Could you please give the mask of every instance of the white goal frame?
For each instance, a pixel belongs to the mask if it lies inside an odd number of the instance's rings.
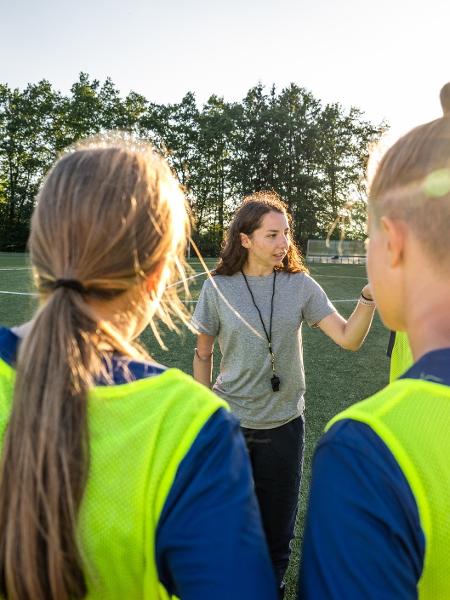
[[[327,263],[350,264],[366,264],[366,249],[364,240],[341,240],[309,239],[307,244],[306,261],[310,263]]]

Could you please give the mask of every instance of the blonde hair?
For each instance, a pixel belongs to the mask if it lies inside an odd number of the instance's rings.
[[[392,218],[406,221],[422,244],[427,253],[440,264],[447,266],[450,261],[450,239],[448,235],[448,225],[450,221],[450,82],[441,89],[440,96],[444,115],[440,118],[417,127],[401,138],[387,151],[380,162],[370,186],[369,199],[369,211],[376,220],[385,215]]]
[[[144,357],[140,349],[125,340],[116,328],[98,320],[89,305],[89,298],[108,300],[121,297],[130,299],[129,311],[144,310],[148,300],[145,282],[153,273],[157,278],[162,263],[170,273],[168,282],[184,277],[184,251],[189,232],[189,221],[184,196],[166,163],[147,145],[130,140],[113,140],[107,137],[70,150],[58,160],[44,181],[33,217],[29,245],[34,278],[42,302],[29,333],[22,342],[19,353],[13,407],[3,449],[0,477],[0,591],[3,596],[17,600],[66,600],[84,597],[87,593],[83,572],[83,562],[76,535],[77,515],[88,475],[89,445],[87,430],[87,392],[104,369],[107,348],[132,357]],[[184,319],[186,314],[174,288],[170,287],[156,313],[169,326],[174,326],[173,313]],[[76,281],[80,289],[57,285],[60,279]]]

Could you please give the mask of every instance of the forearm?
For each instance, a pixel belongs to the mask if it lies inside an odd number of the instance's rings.
[[[193,365],[193,375],[196,380],[204,385],[209,388],[211,387],[212,378],[213,362],[213,357],[212,353],[207,357],[199,356],[196,350],[194,354]]]
[[[348,320],[344,323],[342,335],[342,341],[341,346],[347,349],[354,350],[358,350],[361,346],[370,328],[375,310],[375,305],[364,304],[359,301]]]
[[[375,304],[370,293],[370,289],[368,285],[364,289],[352,314],[347,321],[336,311],[318,323],[319,328],[331,338],[336,343],[342,347],[354,351],[359,349],[363,342],[370,328],[375,310]]]

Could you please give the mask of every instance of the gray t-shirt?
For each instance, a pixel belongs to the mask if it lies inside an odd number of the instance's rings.
[[[192,320],[194,327],[201,333],[217,337],[222,356],[219,375],[213,387],[214,391],[227,401],[244,428],[268,429],[280,426],[301,415],[304,409],[305,381],[302,342],[302,323],[304,319],[311,327],[335,310],[320,285],[305,273],[294,273],[278,272],[276,276],[272,328],[272,346],[275,357],[276,372],[281,381],[280,391],[273,393],[271,385],[272,369],[267,339],[258,314],[244,280],[240,272],[230,276],[217,275],[205,281]],[[268,333],[270,320],[271,301],[274,275],[265,276],[246,276]]]

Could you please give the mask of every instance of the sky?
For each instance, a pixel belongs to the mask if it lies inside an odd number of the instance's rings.
[[[177,102],[189,91],[194,92],[200,106],[213,92],[231,102],[241,100],[249,88],[261,82],[269,88],[274,84],[280,90],[292,82],[307,89],[324,102],[339,102],[345,107],[358,106],[373,123],[389,122],[393,138],[420,123],[440,116],[439,90],[450,78],[449,0],[221,0],[122,0],[1,0],[2,34],[0,38],[0,82],[19,88],[46,78],[55,88],[67,93],[81,70],[102,81],[109,76],[124,96],[132,90],[157,103]]]

